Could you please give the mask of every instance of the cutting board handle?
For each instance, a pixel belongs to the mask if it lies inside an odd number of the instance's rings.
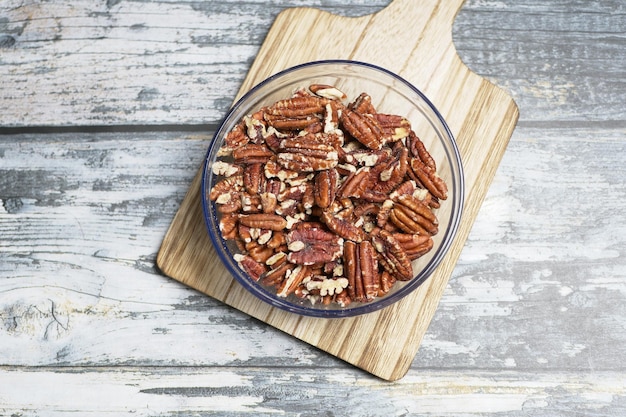
[[[352,58],[358,60],[362,55],[371,58],[373,54],[382,65],[397,72],[402,72],[407,65],[415,65],[417,57],[428,57],[432,59],[437,59],[443,54],[449,54],[456,55],[452,40],[452,24],[465,0],[393,0],[389,5],[373,16],[363,16],[367,23],[357,47],[353,50]]]
[[[395,16],[401,16],[410,21],[415,20],[427,14],[426,18],[430,20],[438,18],[437,24],[442,25],[452,26],[455,17],[466,0],[394,0],[377,14],[387,19],[386,13]],[[438,14],[444,9],[453,13]]]
[[[393,0],[389,5],[375,14],[354,18],[335,15],[318,9],[297,7],[283,10],[277,17],[249,72],[240,89],[239,96],[250,89],[253,85],[279,70],[308,61],[324,59],[348,59],[359,60],[379,65],[397,73],[407,75],[413,73],[416,65],[423,65],[420,60],[425,57],[440,62],[442,55],[456,55],[452,42],[452,24],[465,0]]]

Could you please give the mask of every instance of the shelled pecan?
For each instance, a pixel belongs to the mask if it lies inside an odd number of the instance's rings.
[[[408,281],[414,277],[412,262],[433,248],[433,235],[438,234],[438,220],[434,209],[447,197],[447,184],[438,176],[435,162],[405,116],[377,112],[368,93],[361,93],[354,101],[345,104],[346,94],[333,85],[313,84],[307,89],[300,89],[293,95],[244,117],[227,135],[212,168],[217,180],[209,193],[209,199],[218,207],[220,232],[223,238],[234,242],[241,252],[234,259],[251,279],[274,289],[279,297],[293,296],[324,304],[335,303],[343,308],[353,302],[367,303],[390,292],[397,281]]]

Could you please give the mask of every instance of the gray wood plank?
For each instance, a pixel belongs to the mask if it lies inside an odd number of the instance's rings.
[[[622,1],[591,2],[559,0],[549,1],[531,0],[524,3],[468,1],[458,15],[453,28],[453,38],[460,55],[470,68],[509,91],[520,106],[520,121],[530,120],[551,121],[626,120],[626,110],[622,103],[626,100],[626,72],[624,62],[626,58],[626,10]]]

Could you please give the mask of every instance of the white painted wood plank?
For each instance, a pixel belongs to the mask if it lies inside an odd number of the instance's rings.
[[[473,417],[482,416],[563,416],[568,415],[621,416],[626,410],[626,380],[623,374],[608,372],[586,375],[504,372],[481,371],[468,375],[460,375],[456,372],[426,371],[411,375],[395,383],[382,383],[373,377],[354,370],[334,373],[312,369],[249,369],[244,371],[225,368],[175,368],[77,369],[57,370],[53,368],[38,370],[9,369],[0,371],[4,383],[0,387],[0,412],[25,416],[94,415],[131,415],[136,416],[175,415],[266,416],[272,415],[301,416],[349,415],[354,416],[398,416],[403,415]]]

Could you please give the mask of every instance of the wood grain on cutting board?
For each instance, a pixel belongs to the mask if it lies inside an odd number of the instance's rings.
[[[459,230],[451,249],[433,275],[415,291],[397,303],[383,310],[354,318],[326,319],[303,317],[272,308],[253,297],[234,280],[222,265],[211,245],[203,220],[200,196],[201,169],[197,174],[166,235],[157,258],[158,265],[165,274],[348,362],[384,379],[393,380],[400,378],[407,372],[430,322],[515,126],[518,116],[517,106],[505,92],[473,73],[462,63],[455,50],[451,36],[452,22],[464,1],[396,0],[376,15],[353,18],[341,17],[314,9],[300,8],[289,9],[279,14],[240,89],[239,96],[270,75],[294,65],[321,59],[353,59],[378,65],[400,74],[425,93],[442,114],[457,140],[465,171],[466,195],[464,212]]]

